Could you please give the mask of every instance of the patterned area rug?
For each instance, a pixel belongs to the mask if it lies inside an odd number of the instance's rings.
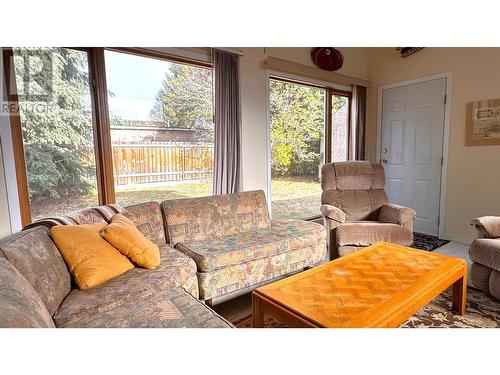
[[[414,232],[414,241],[411,247],[414,248],[424,250],[431,251],[450,242],[451,241],[440,239],[437,237],[420,233]]]
[[[451,311],[451,294],[448,290],[434,300],[401,325],[402,328],[500,328],[500,302],[483,292],[469,288],[467,294],[467,314],[464,316],[454,315]],[[265,328],[287,328],[284,324],[270,316],[266,315],[264,320]],[[251,315],[232,323],[238,328],[251,328]]]

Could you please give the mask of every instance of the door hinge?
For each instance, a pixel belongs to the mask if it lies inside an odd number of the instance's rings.
[[[448,103],[447,102],[447,96],[445,93],[444,98],[444,104]]]
[[[440,223],[440,215],[439,217],[438,215],[437,220],[438,226]]]
[[[444,162],[444,158],[442,155],[441,157],[441,165],[442,167]]]

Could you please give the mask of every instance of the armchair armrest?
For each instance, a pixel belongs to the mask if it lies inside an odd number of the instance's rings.
[[[332,205],[325,204],[321,206],[320,210],[325,219],[331,220],[337,223],[337,225],[344,223],[346,220],[346,216],[344,212],[340,209]]]
[[[332,259],[338,257],[338,252],[335,239],[336,237],[335,230],[346,221],[346,216],[345,212],[338,208],[332,205],[323,204],[320,209],[321,213],[323,217],[324,225],[327,235],[327,245],[328,251],[330,255],[329,258]]]
[[[378,218],[380,222],[398,224],[404,227],[413,232],[413,223],[416,217],[416,213],[415,210],[400,205],[394,204],[385,204],[380,208],[379,218]]]
[[[478,232],[478,238],[495,238],[500,237],[500,217],[492,216],[484,216],[482,217],[475,218],[471,220],[471,225],[475,226]]]

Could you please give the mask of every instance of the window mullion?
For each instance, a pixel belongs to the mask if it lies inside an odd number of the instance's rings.
[[[90,69],[92,86],[92,98],[95,138],[94,136],[96,158],[97,176],[99,203],[104,204],[115,203],[115,196],[113,174],[112,151],[107,92],[104,52],[104,48],[89,48]]]
[[[325,143],[326,144],[325,157],[325,163],[330,163],[332,160],[332,130],[333,132],[332,125],[332,90],[328,89],[326,93],[326,103],[325,107],[326,115]]]

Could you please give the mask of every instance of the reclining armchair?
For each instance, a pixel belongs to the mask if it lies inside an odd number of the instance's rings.
[[[484,216],[472,220],[470,225],[474,225],[478,233],[478,238],[471,243],[469,250],[469,255],[472,262],[470,273],[470,282],[476,288],[490,294],[495,298],[500,300],[500,217],[490,216]]]
[[[327,233],[327,242],[331,259],[346,255],[359,249],[373,244],[380,241],[385,241],[407,246],[411,245],[413,241],[413,223],[417,214],[413,209],[394,204],[389,204],[384,188],[385,184],[385,174],[382,164],[365,161],[349,161],[324,164],[321,171],[322,201],[321,211]]]

